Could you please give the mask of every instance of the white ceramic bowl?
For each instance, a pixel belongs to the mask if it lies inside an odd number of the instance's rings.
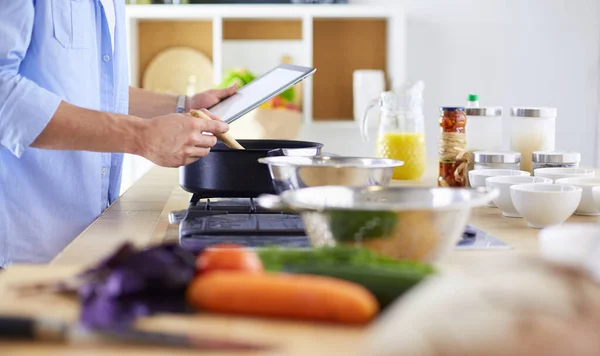
[[[600,277],[600,224],[594,223],[569,223],[558,226],[550,227],[540,231],[539,238],[540,250],[543,257],[548,260],[558,263],[586,268],[594,273],[596,277]]]
[[[581,201],[575,213],[575,214],[580,215],[586,215],[593,216],[600,215],[600,210],[598,209],[593,197],[592,188],[600,185],[600,177],[577,177],[573,178],[565,178],[559,179],[555,181],[556,184],[576,186],[583,188]]]
[[[497,207],[501,210],[503,215],[507,217],[520,218],[521,216],[515,208],[512,201],[510,191],[510,187],[517,184],[538,183],[552,183],[552,180],[547,178],[524,176],[499,176],[497,177],[488,177],[486,180],[487,187],[491,189],[495,188],[499,190],[499,196],[493,200]]]
[[[530,227],[539,228],[562,224],[575,212],[581,200],[582,192],[582,187],[561,185],[545,183],[531,183],[514,185],[510,187],[512,201],[517,211],[527,222]]]
[[[471,187],[477,188],[478,187],[486,187],[486,180],[488,177],[505,176],[530,176],[530,172],[517,170],[503,169],[482,169],[480,170],[473,170],[469,171],[469,180]]]
[[[469,182],[471,186],[475,188],[480,187],[486,187],[486,179],[490,177],[499,176],[530,176],[530,173],[526,171],[515,170],[505,169],[482,169],[480,170],[472,170],[468,172],[469,178]],[[494,207],[496,206],[494,202],[490,202],[485,205],[488,207]]]
[[[592,190],[592,196],[596,207],[600,212],[600,187],[593,187]]]
[[[534,176],[539,177],[549,178],[555,181],[559,179],[565,178],[584,177],[595,177],[595,171],[586,169],[574,168],[539,168],[534,171]]]

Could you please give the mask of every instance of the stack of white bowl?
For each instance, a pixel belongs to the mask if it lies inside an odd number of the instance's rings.
[[[496,188],[500,192],[494,203],[502,212],[504,216],[514,218],[524,218],[530,227],[539,228],[563,224],[572,214],[585,215],[600,215],[600,178],[595,178],[595,171],[576,168],[541,168],[535,170],[533,177],[526,171],[496,169],[474,170],[469,172],[469,177],[472,187],[483,187]]]

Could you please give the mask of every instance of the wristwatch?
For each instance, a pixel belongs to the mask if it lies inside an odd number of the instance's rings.
[[[177,103],[176,112],[179,113],[184,113],[185,111],[187,96],[183,95],[179,95],[177,98]]]

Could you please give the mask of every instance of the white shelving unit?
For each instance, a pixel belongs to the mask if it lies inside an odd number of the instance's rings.
[[[137,86],[140,82],[139,24],[150,22],[209,22],[212,33],[212,43],[210,47],[213,65],[213,78],[215,83],[220,83],[223,71],[223,51],[227,21],[236,20],[261,21],[283,20],[301,23],[300,40],[303,53],[295,59],[295,64],[318,67],[314,77],[320,75],[319,81],[328,76],[335,78],[330,72],[336,67],[322,68],[315,64],[315,39],[322,35],[315,26],[325,21],[342,21],[385,20],[385,52],[381,54],[384,58],[387,76],[391,87],[405,79],[404,45],[404,17],[395,6],[393,11],[386,7],[371,5],[338,4],[331,5],[317,4],[292,5],[288,4],[274,5],[209,5],[191,4],[189,5],[127,5],[126,12],[131,85]],[[372,144],[363,144],[360,140],[359,126],[349,115],[337,116],[328,121],[328,115],[316,113],[313,93],[315,78],[310,78],[303,82],[303,93],[302,110],[304,117],[304,124],[299,139],[314,140],[324,143],[327,151],[334,153],[348,155],[370,155],[372,151]],[[128,157],[129,165],[125,167],[124,187],[141,176],[151,164],[144,160]],[[346,95],[342,98],[345,114],[352,103],[352,95]],[[344,58],[345,53],[333,53],[344,63],[352,62],[353,58]],[[370,42],[357,38],[357,46],[368,46]],[[338,23],[329,23],[327,28],[335,30]],[[354,55],[359,54],[360,48],[352,48]],[[344,75],[346,82],[346,94],[348,77]],[[319,57],[323,64],[323,54]]]

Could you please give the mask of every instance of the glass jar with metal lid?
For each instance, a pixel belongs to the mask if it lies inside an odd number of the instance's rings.
[[[557,112],[556,108],[538,108],[516,107],[511,109],[511,141],[510,150],[521,152],[521,170],[532,172],[532,153],[536,151],[553,151],[555,148],[555,123]]]
[[[467,120],[464,107],[441,107],[439,120],[440,132],[439,146],[438,151],[439,165],[438,186],[445,187],[465,187],[468,183],[468,165],[469,161],[468,154],[466,147],[466,139],[465,128]]]
[[[557,167],[574,168],[578,168],[581,160],[581,156],[579,152],[571,151],[537,151],[532,153],[532,164],[533,170],[540,168],[553,168]]]
[[[497,151],[502,150],[503,145],[502,136],[502,113],[503,111],[501,107],[482,107],[478,108],[466,108],[467,121],[466,126],[467,149],[469,152],[480,151]]]
[[[473,154],[474,168],[475,170],[486,169],[508,169],[519,170],[520,168],[521,155],[519,152],[509,151],[475,151]]]

